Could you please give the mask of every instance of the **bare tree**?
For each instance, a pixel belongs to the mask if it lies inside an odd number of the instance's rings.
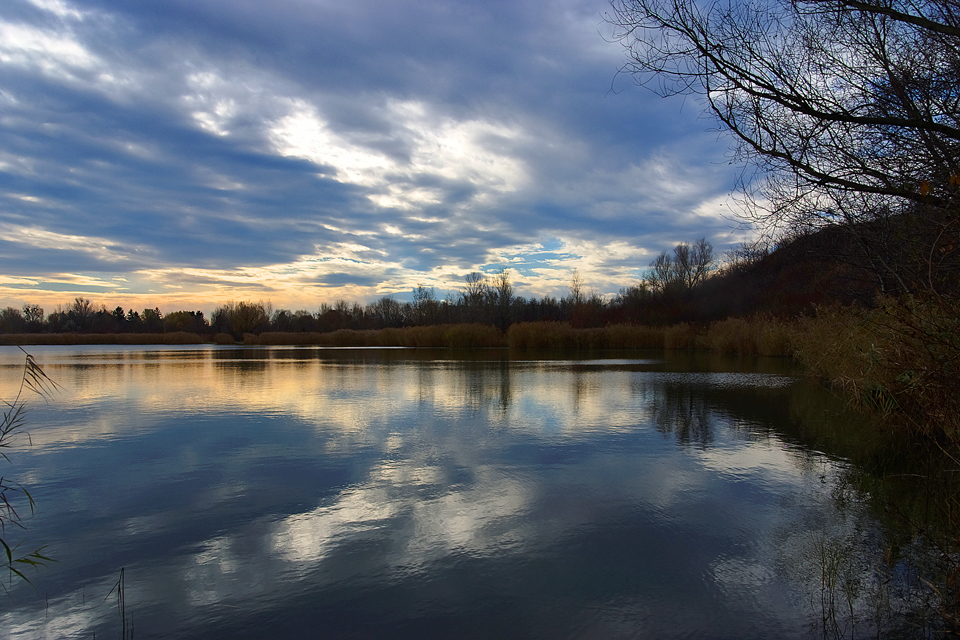
[[[689,288],[693,288],[697,286],[706,279],[714,265],[715,261],[712,244],[702,237],[692,245],[690,252],[691,272],[689,280]]]
[[[570,303],[574,306],[582,305],[584,301],[584,294],[583,290],[584,282],[579,270],[575,269],[572,274],[569,287],[570,295]]]
[[[674,254],[672,264],[673,269],[672,278],[683,290],[689,290],[692,286],[694,268],[692,260],[692,254],[690,245],[684,242],[676,245],[674,249]]]
[[[465,286],[463,292],[463,298],[471,305],[480,304],[486,295],[487,289],[486,280],[484,274],[475,271],[465,275]]]
[[[242,301],[238,303],[228,303],[214,310],[211,320],[211,326],[217,331],[228,331],[239,337],[246,333],[260,332],[269,326],[272,307],[270,303]],[[156,321],[158,325],[162,319],[158,310],[152,310],[156,315]],[[148,322],[147,315],[152,315],[151,310],[144,310],[144,322]]]
[[[461,303],[464,310],[466,320],[470,322],[482,322],[486,321],[486,303],[488,302],[490,290],[483,273],[474,271],[465,276],[465,286],[461,293]]]
[[[693,244],[682,242],[674,247],[672,256],[664,250],[650,265],[651,269],[647,275],[645,283],[652,290],[661,293],[675,293],[691,291],[704,281],[715,263],[712,245],[702,237]]]
[[[513,299],[513,289],[508,270],[502,267],[501,270],[494,276],[492,290],[496,298],[496,306],[497,324],[501,331],[506,331],[511,322],[511,307]]]
[[[81,297],[76,297],[68,312],[68,317],[73,321],[75,330],[83,331],[87,329],[94,311],[93,305],[91,301]]]
[[[428,288],[419,283],[413,291],[412,301],[413,319],[416,324],[421,325],[429,324],[435,321],[438,305],[433,287]]]
[[[673,277],[673,260],[670,254],[664,251],[650,264],[651,269],[646,276],[646,282],[651,290],[661,293],[665,292],[670,287]]]
[[[44,317],[44,310],[36,304],[24,304],[22,309],[25,320],[30,324],[39,326],[42,322]]]
[[[20,309],[12,307],[8,307],[0,311],[0,332],[9,333],[13,333],[22,332],[26,325],[26,321]]]
[[[385,296],[368,306],[368,314],[374,321],[379,328],[394,327],[401,327],[405,322],[405,312],[404,305],[388,296]]]
[[[629,56],[624,70],[662,94],[694,94],[702,97],[707,109],[734,138],[736,159],[757,170],[765,179],[748,170],[743,173],[742,185],[755,207],[750,218],[772,229],[808,230],[839,221],[855,232],[866,253],[881,260],[874,267],[896,273],[904,267],[883,254],[883,248],[895,248],[904,259],[903,242],[916,244],[914,254],[932,256],[956,243],[956,213],[960,203],[960,68],[960,2],[954,0],[710,0],[613,0],[611,21]],[[900,226],[897,234],[876,231],[891,219]],[[904,276],[899,283],[908,290],[917,286]]]
[[[725,253],[722,269],[725,273],[744,273],[753,265],[757,263],[768,255],[771,249],[768,243],[764,242],[755,242],[753,243],[742,243],[732,248]]]

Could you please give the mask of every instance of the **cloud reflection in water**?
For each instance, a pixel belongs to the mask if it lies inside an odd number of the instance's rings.
[[[651,361],[537,362],[418,360],[399,354],[279,350],[174,352],[160,358],[106,357],[98,364],[60,353],[58,382],[74,392],[46,409],[29,462],[45,501],[36,535],[52,536],[70,562],[50,572],[57,582],[47,632],[77,612],[69,594],[81,584],[103,583],[123,565],[131,583],[127,604],[138,613],[137,636],[257,635],[259,620],[269,620],[271,634],[322,628],[377,636],[402,627],[440,636],[439,629],[503,634],[495,620],[512,621],[515,636],[584,633],[663,633],[679,623],[688,631],[718,628],[735,635],[762,620],[763,632],[782,635],[798,624],[788,579],[774,570],[780,551],[769,542],[830,500],[818,478],[831,462],[785,443],[759,406],[783,407],[790,399],[791,378],[767,374],[703,374],[684,379]],[[78,498],[96,505],[99,521],[69,515]],[[28,605],[3,617],[9,628],[27,631]],[[91,616],[72,635],[104,633],[104,616]]]

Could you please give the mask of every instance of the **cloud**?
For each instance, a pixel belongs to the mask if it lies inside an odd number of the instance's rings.
[[[334,286],[341,286],[346,284],[371,287],[375,286],[381,282],[382,278],[371,276],[366,277],[355,273],[330,273],[321,277],[319,281],[323,284]]]
[[[553,274],[578,268],[598,293],[614,293],[662,250],[703,235],[723,246],[732,225],[720,215],[735,177],[723,156],[725,148],[691,106],[631,89],[616,74],[622,52],[603,38],[603,2],[580,1],[463,3],[293,0],[267,4],[218,0],[113,1],[9,0],[0,10],[0,229],[31,229],[31,239],[5,237],[12,251],[0,259],[0,273],[50,280],[53,273],[128,273],[130,279],[181,291],[204,282],[220,284],[195,296],[245,294],[247,284],[270,294],[278,307],[305,297],[289,287],[307,281],[315,304],[348,295],[362,301],[420,282],[448,290],[454,275],[510,259],[521,265],[527,293],[557,291]],[[539,247],[558,239],[564,254],[538,264]],[[29,301],[0,290],[7,304]]]

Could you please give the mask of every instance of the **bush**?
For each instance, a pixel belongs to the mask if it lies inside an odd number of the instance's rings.
[[[508,346],[516,349],[561,348],[616,349],[664,348],[664,329],[651,326],[620,324],[599,328],[576,329],[567,323],[553,322],[530,322],[513,324],[507,334]]]

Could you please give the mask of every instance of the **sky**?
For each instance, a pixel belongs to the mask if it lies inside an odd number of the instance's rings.
[[[39,304],[48,312],[81,296],[108,308],[210,311],[225,302],[266,301],[275,308],[315,310],[338,299],[367,303],[387,295],[405,301],[415,286],[434,287],[438,299],[460,291],[467,273],[508,270],[517,295],[564,296],[576,269],[588,291],[609,297],[637,282],[656,255],[680,242],[706,237],[719,253],[747,239],[732,216],[734,184],[741,171],[729,163],[729,144],[693,97],[661,98],[619,71],[626,55],[605,18],[608,0],[3,0],[0,4],[0,307]]]

